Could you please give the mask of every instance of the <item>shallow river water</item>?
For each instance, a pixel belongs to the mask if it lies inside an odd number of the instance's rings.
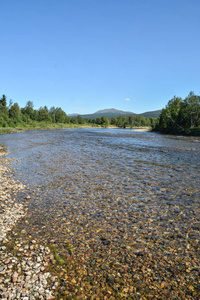
[[[199,256],[200,252],[200,139],[193,137],[180,137],[160,135],[156,133],[117,129],[62,129],[64,130],[32,131],[0,136],[0,142],[6,146],[10,152],[9,157],[17,159],[13,162],[16,177],[30,188],[29,192],[31,197],[28,203],[28,212],[25,220],[22,220],[19,226],[27,231],[27,235],[46,243],[54,243],[58,249],[60,254],[68,260],[68,271],[63,284],[66,297],[82,297],[90,295],[100,299],[104,297],[140,299],[154,299],[155,295],[159,299],[200,299],[200,284],[199,280],[200,270]],[[20,194],[17,198],[19,202],[26,195]]]

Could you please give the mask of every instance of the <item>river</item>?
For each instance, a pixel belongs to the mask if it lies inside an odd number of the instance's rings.
[[[147,132],[142,132],[126,129],[96,129],[69,129],[32,131],[0,136],[0,144],[4,144],[10,152],[9,157],[14,158],[12,166],[15,171],[15,177],[27,186],[31,197],[28,203],[28,212],[26,218],[19,223],[20,228],[26,229],[27,236],[37,239],[46,244],[54,243],[62,255],[72,261],[69,270],[69,281],[75,278],[71,294],[76,295],[80,290],[81,282],[85,282],[82,289],[86,295],[91,291],[97,295],[105,288],[110,290],[110,295],[144,295],[149,297],[157,295],[163,296],[163,289],[168,297],[193,297],[192,293],[200,291],[198,279],[200,267],[199,263],[200,241],[200,139],[195,137],[170,136]],[[21,201],[24,195],[19,194],[16,201]],[[79,270],[78,265],[82,266],[82,274]],[[91,284],[89,291],[84,287]]]

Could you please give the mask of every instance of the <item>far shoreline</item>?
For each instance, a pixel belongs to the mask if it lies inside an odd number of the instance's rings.
[[[107,126],[95,125],[92,126],[88,125],[72,124],[65,126],[64,127],[62,123],[58,124],[54,124],[52,127],[52,124],[48,124],[45,126],[40,126],[23,128],[17,127],[16,128],[6,127],[0,128],[0,135],[17,133],[21,133],[26,131],[41,130],[48,130],[69,129],[118,129],[122,129],[127,130],[125,129],[131,130],[134,132],[150,132],[159,134],[164,135],[180,136],[191,137],[200,137],[200,132],[188,132],[188,134],[179,132],[166,132],[158,131],[147,126],[141,127],[142,126],[136,127],[129,127],[123,128],[125,127],[119,127],[112,125]]]
[[[83,125],[79,125],[73,124],[69,126],[63,126],[63,124],[59,124],[56,126],[50,126],[48,123],[47,126],[36,127],[22,128],[19,127],[13,128],[10,127],[0,128],[0,135],[3,134],[7,134],[18,133],[26,131],[39,130],[45,130],[64,129],[85,129],[86,128],[91,129],[89,128],[100,129],[104,128],[111,129],[129,129],[129,130],[145,132],[151,131],[151,128],[146,126],[144,127],[129,127],[123,128],[115,126],[100,126],[96,125],[96,126]]]

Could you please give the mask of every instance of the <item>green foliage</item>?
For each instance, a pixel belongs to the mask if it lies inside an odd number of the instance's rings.
[[[109,119],[107,117],[103,116],[101,118],[101,125],[107,127],[109,124]]]
[[[78,124],[78,122],[77,118],[73,117],[70,118],[70,123],[74,124]]]
[[[9,123],[10,125],[15,124],[15,125],[20,123],[22,120],[21,110],[20,109],[18,104],[16,103],[15,103],[10,107],[9,111],[9,115],[10,121]],[[12,127],[11,125],[10,127]]]
[[[112,117],[110,120],[110,124],[113,125],[115,125],[117,121],[116,117]]]
[[[39,111],[38,112],[38,121],[44,121],[48,123],[52,122],[51,116],[50,115],[48,111],[48,109],[45,105],[45,107],[40,107]]]
[[[56,109],[54,106],[49,109],[49,113],[51,117],[52,121],[52,123],[53,123],[57,122],[55,120]]]
[[[27,116],[27,120],[37,120],[37,111],[34,110],[34,106],[33,103],[34,102],[28,101],[24,109],[23,107],[21,110],[22,114]]]
[[[4,94],[0,100],[0,114],[2,114],[7,115],[8,113],[8,109],[6,105],[6,97]]]
[[[112,117],[110,120],[110,124],[122,128],[130,128],[143,126],[150,126],[150,122],[149,118],[141,116],[142,115],[133,115],[127,116],[129,115],[123,115],[125,116]],[[153,117],[152,119],[154,119]]]
[[[85,124],[86,122],[85,118],[84,120],[79,114],[77,117],[77,120],[78,124]]]
[[[0,106],[5,107],[6,107],[6,97],[4,94],[0,100]]]
[[[57,108],[55,112],[55,122],[58,123],[65,123],[66,118],[66,114],[61,108]]]
[[[199,127],[197,126],[200,125],[200,97],[195,95],[194,96],[194,92],[190,92],[188,96],[184,101],[184,109],[183,114],[184,114],[186,119],[190,122],[190,126],[191,128],[195,127]]]
[[[99,118],[96,118],[96,122],[95,123],[99,125],[101,125],[101,118],[97,117]]]
[[[178,133],[193,134],[191,129],[196,128],[200,125],[200,97],[195,95],[191,91],[188,96],[183,101],[181,98],[175,97],[169,101],[165,109],[163,109],[160,115],[158,122],[153,125],[154,129],[161,132],[166,133]]]
[[[159,118],[147,117],[148,113],[145,115],[125,115],[115,116],[111,118],[107,116],[99,116],[94,119],[87,119],[82,116],[70,117],[59,107],[52,107],[48,110],[47,106],[41,107],[37,110],[34,109],[33,102],[28,101],[25,107],[20,109],[19,105],[11,100],[8,107],[6,97],[4,94],[0,100],[0,127],[4,129],[8,128],[9,133],[12,128],[16,128],[16,130],[26,129],[55,128],[64,128],[68,127],[73,128],[79,128],[85,125],[105,127],[110,125],[122,128],[128,128],[150,126],[154,130],[166,133],[181,133],[195,135],[199,135],[200,127],[200,96],[195,95],[192,91],[183,101],[181,98],[175,96],[170,100],[165,108],[161,112]]]
[[[0,114],[0,127],[7,127],[9,122],[9,118],[7,114],[1,113]]]
[[[69,119],[65,112],[60,108],[51,107],[49,111],[49,113],[51,117],[52,122],[55,123],[68,123],[69,121]]]

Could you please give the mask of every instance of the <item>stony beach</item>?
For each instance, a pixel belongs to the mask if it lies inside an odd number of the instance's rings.
[[[57,287],[57,283],[56,278],[46,271],[48,269],[49,261],[55,259],[53,258],[49,248],[35,242],[35,240],[25,240],[17,234],[15,234],[11,237],[9,233],[11,233],[18,220],[26,216],[26,207],[22,204],[15,202],[15,197],[19,191],[27,189],[26,187],[18,181],[13,180],[9,167],[11,160],[6,157],[6,150],[4,147],[0,146],[0,198],[0,299],[18,299],[22,300],[41,299],[54,299],[53,292]],[[30,195],[26,197],[29,199]]]

